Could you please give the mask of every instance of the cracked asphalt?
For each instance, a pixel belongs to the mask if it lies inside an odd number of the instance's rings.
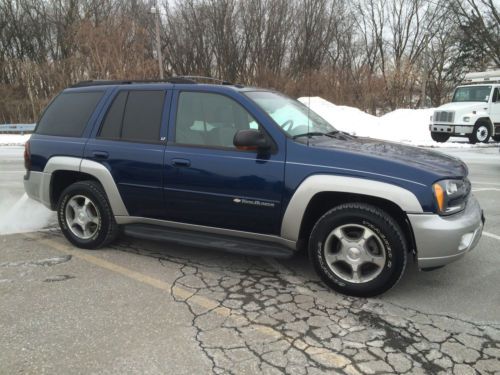
[[[123,237],[114,245],[99,251],[85,251],[71,247],[57,229],[0,236],[0,374],[67,374],[78,373],[209,374],[316,374],[323,373],[356,374],[402,373],[413,374],[500,374],[500,229],[500,158],[496,149],[446,150],[462,157],[468,162],[475,191],[486,213],[486,232],[477,249],[458,262],[431,273],[418,272],[415,265],[411,265],[398,286],[381,298],[365,299],[347,297],[332,292],[319,281],[303,256],[284,261],[263,257],[249,257]]]

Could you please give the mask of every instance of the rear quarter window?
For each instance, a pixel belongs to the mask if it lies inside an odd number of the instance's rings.
[[[81,136],[89,119],[103,95],[105,91],[94,91],[92,92],[63,92],[55,98],[45,111],[39,121],[35,132],[38,134],[59,136],[76,137]]]

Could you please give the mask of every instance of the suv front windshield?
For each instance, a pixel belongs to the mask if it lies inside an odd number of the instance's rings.
[[[491,92],[492,86],[464,86],[462,87],[458,87],[455,91],[452,102],[488,102]]]
[[[337,132],[334,127],[303,104],[296,100],[294,100],[278,93],[265,91],[244,92],[245,94],[270,116],[287,134],[293,137],[329,134]]]

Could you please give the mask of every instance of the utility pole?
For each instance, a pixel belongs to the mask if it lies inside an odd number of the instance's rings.
[[[426,108],[426,104],[427,88],[429,69],[429,52],[431,51],[429,48],[429,44],[431,41],[430,35],[428,30],[426,30],[424,36],[423,41],[424,45],[422,53],[423,53],[422,60],[422,72],[421,91],[420,104],[420,108]],[[424,19],[428,19],[428,16],[430,8],[430,4],[428,2],[424,17]]]
[[[160,29],[160,12],[157,1],[155,1],[155,7],[153,7],[152,12],[153,14],[156,13],[155,16],[156,41],[157,56],[158,60],[159,70],[160,79],[163,80],[164,78],[163,69],[162,54],[161,50]]]
[[[424,40],[425,48],[424,46],[423,52],[424,56],[423,57],[423,67],[421,87],[421,99],[420,108],[426,108],[426,102],[428,73],[429,57],[428,55],[430,50],[429,51],[428,44],[428,34],[426,34]]]

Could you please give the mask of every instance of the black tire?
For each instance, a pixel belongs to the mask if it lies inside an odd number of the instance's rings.
[[[98,249],[112,242],[118,234],[119,229],[104,191],[100,184],[91,180],[74,183],[65,189],[60,196],[57,206],[57,214],[60,227],[65,237],[74,245],[80,248],[91,249]],[[92,204],[93,216],[98,217],[98,224],[93,224],[90,238],[80,238],[75,232],[75,228],[78,228],[78,224],[72,229],[68,226],[67,213],[75,210],[67,207],[70,203],[84,198],[88,198]]]
[[[500,134],[496,134],[498,135],[492,136],[492,137],[495,142],[500,142]]]
[[[315,269],[325,283],[338,292],[351,296],[370,297],[384,293],[395,285],[401,278],[406,267],[408,253],[405,238],[401,229],[394,219],[384,211],[372,205],[361,203],[346,203],[338,206],[330,210],[319,219],[311,232],[309,244],[309,255]],[[378,239],[385,248],[385,257],[383,261],[383,266],[379,267],[378,274],[371,280],[364,282],[352,283],[341,277],[333,270],[334,266],[329,266],[325,259],[324,247],[330,234],[335,228],[348,227],[350,225],[368,228]],[[342,261],[334,264],[342,265]]]
[[[484,143],[488,143],[491,136],[491,133],[490,128],[488,123],[484,122],[479,122],[475,124],[475,125],[472,132],[468,137],[469,139],[469,143],[474,144],[480,142]]]
[[[448,141],[451,136],[451,135],[447,133],[431,132],[431,138],[436,142],[443,143],[447,141]]]

